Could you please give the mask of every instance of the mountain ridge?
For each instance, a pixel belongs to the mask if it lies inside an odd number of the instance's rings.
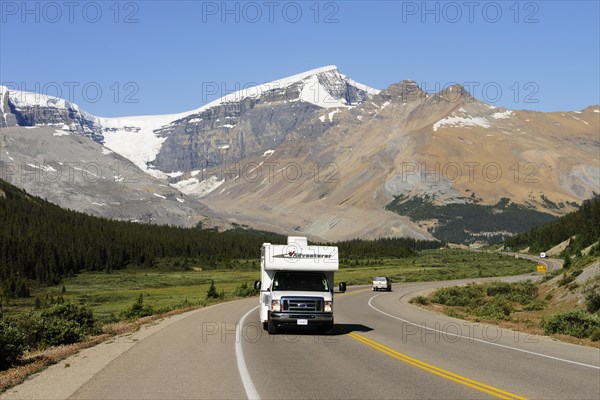
[[[226,221],[288,232],[299,232],[329,240],[405,236],[427,239],[449,228],[443,226],[449,215],[457,219],[457,207],[470,214],[491,216],[504,210],[498,205],[505,197],[526,213],[532,210],[531,223],[540,219],[533,211],[555,216],[568,212],[594,193],[599,193],[600,168],[595,163],[600,145],[600,106],[590,106],[580,111],[547,113],[498,107],[475,98],[461,85],[452,85],[436,93],[427,93],[414,81],[406,80],[393,84],[381,91],[357,83],[330,65],[241,91],[226,95],[197,109],[178,114],[100,119],[103,123],[86,132],[89,114],[73,109],[75,130],[61,121],[66,114],[47,108],[18,117],[30,124],[40,115],[62,135],[86,136],[98,143],[98,128],[106,151],[115,151],[163,184],[200,201]],[[472,238],[515,234],[513,223],[491,232],[467,225],[459,237]],[[410,213],[412,220],[399,212],[414,204],[414,200],[430,211],[430,215]],[[5,91],[2,96],[3,111],[10,102]],[[300,173],[298,177],[289,176],[292,167]],[[462,205],[446,211],[449,204]],[[52,105],[67,105],[54,99]],[[7,126],[7,114],[3,112],[3,120]]]

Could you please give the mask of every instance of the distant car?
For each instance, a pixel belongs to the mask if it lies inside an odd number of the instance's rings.
[[[372,290],[375,291],[383,290],[390,291],[392,290],[392,283],[390,278],[386,277],[376,277],[374,278],[373,279],[372,286]]]
[[[545,252],[541,252],[540,254],[540,258],[547,258],[547,256]]]

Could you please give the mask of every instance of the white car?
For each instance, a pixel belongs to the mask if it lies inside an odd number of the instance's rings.
[[[373,278],[372,286],[372,290],[375,291],[383,290],[387,291],[391,291],[392,289],[392,283],[390,278],[386,277],[377,277]]]

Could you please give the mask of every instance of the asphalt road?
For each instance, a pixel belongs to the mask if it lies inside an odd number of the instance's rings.
[[[172,398],[195,399],[211,398],[314,399],[419,399],[423,398],[448,399],[511,398],[558,399],[598,399],[600,395],[600,350],[558,342],[550,339],[459,320],[425,311],[408,303],[413,294],[438,287],[465,283],[472,280],[447,282],[395,284],[393,292],[372,292],[369,287],[356,288],[335,297],[336,328],[332,334],[323,336],[309,329],[287,331],[270,337],[258,322],[257,298],[240,300],[197,311],[161,329],[132,346],[100,370],[69,396],[76,399],[163,399]],[[549,260],[551,270],[559,265]],[[505,278],[511,281],[522,277]]]

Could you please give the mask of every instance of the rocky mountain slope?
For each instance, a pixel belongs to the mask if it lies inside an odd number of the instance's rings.
[[[600,107],[594,106],[578,112],[550,113],[504,110],[474,99],[459,85],[432,95],[422,92],[414,82],[404,81],[377,94],[369,101],[350,109],[320,112],[322,118],[334,122],[324,135],[312,138],[304,137],[301,142],[286,141],[271,153],[242,161],[239,174],[222,174],[217,178],[226,180],[203,199],[208,205],[227,215],[254,216],[265,221],[288,222],[303,231],[343,238],[357,233],[383,236],[427,231],[441,239],[467,242],[497,240],[527,229],[571,210],[594,193],[599,193]],[[395,220],[391,211],[411,217],[418,226]],[[253,175],[245,166],[262,165],[260,178]],[[297,170],[304,172],[300,178],[294,174]]]
[[[221,220],[212,217],[210,210],[196,198],[187,196],[163,182],[145,173],[128,160],[86,137],[71,135],[65,130],[44,126],[32,127],[7,127],[0,129],[0,178],[25,190],[32,195],[42,197],[53,203],[74,210],[115,219],[157,224],[168,224],[191,227],[201,223],[206,226],[221,225]]]
[[[568,212],[600,190],[600,107],[592,106],[580,111],[548,113],[498,108],[474,98],[458,84],[432,94],[423,92],[414,81],[402,81],[380,92],[353,81],[333,67],[324,67],[224,96],[200,108],[179,114],[116,118],[97,118],[60,99],[32,97],[2,89],[2,131],[13,125],[52,126],[92,140],[127,159],[165,185],[194,198],[198,198],[219,216],[229,221],[281,232],[299,232],[331,240],[396,236],[433,237],[462,242],[496,241]]]

